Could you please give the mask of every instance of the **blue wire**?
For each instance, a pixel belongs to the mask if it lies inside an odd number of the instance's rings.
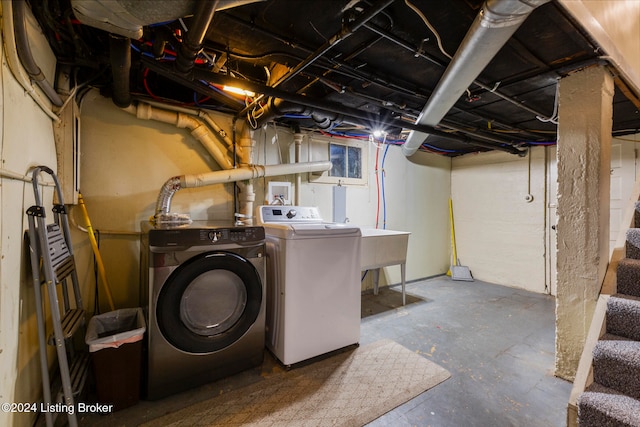
[[[432,149],[438,151],[448,153],[457,153],[461,152],[461,151],[445,149],[432,146],[426,143],[424,143],[421,145]]]
[[[293,114],[286,114],[282,117],[294,119],[307,119],[311,117],[309,116]]]
[[[166,54],[161,57],[163,58],[156,58],[153,54],[149,52],[145,52],[141,50],[136,46],[133,44],[131,44],[131,48],[135,51],[144,56],[154,59],[160,59],[168,61],[174,61],[176,57],[166,55]]]
[[[527,144],[532,145],[543,145],[547,146],[551,145],[555,145],[558,143],[555,141],[548,141],[544,142],[527,142]]]
[[[153,24],[150,24],[147,26],[152,27],[156,27],[166,25],[176,21],[177,20],[169,20],[171,21],[166,21]]]

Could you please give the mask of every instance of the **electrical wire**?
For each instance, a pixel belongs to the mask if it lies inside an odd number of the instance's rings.
[[[558,143],[555,141],[545,141],[537,142],[533,141],[535,142],[529,142],[525,143],[528,145],[539,146],[550,146],[555,145]]]
[[[375,168],[374,168],[376,180],[377,205],[376,209],[375,224],[375,228],[378,229],[379,227],[380,199],[380,183],[378,171],[378,167],[379,161],[378,163],[380,149],[380,145],[376,144],[375,143],[376,147]],[[374,137],[371,137],[372,142]]]
[[[423,147],[439,153],[465,153],[462,151],[446,149],[445,149],[433,146],[426,143],[421,144],[421,148]]]
[[[422,19],[425,24],[434,35],[436,38],[438,47],[443,54],[444,55],[451,60],[452,56],[450,55],[444,50],[440,36],[437,30],[433,26],[422,12],[414,5],[408,0],[405,0],[406,5],[410,8]]]
[[[545,118],[541,116],[536,115],[536,119],[540,121],[545,123],[549,122],[558,125],[558,110],[559,88],[559,82],[557,81],[556,80],[556,84],[554,100],[554,108],[551,117],[547,118]]]

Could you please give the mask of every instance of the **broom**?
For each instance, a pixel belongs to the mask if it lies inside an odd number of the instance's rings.
[[[452,280],[465,281],[472,281],[474,280],[468,267],[460,265],[460,262],[457,256],[455,237],[455,231],[453,215],[452,199],[449,199],[449,209],[451,228],[452,249],[453,255],[453,263],[450,267],[447,273],[448,276],[451,276]]]

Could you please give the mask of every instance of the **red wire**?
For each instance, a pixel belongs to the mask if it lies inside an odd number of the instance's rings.
[[[148,85],[147,80],[147,76],[149,72],[149,68],[146,68],[143,73],[143,84],[148,94],[154,99],[158,101],[161,101],[160,97],[159,99],[155,94],[154,95]]]

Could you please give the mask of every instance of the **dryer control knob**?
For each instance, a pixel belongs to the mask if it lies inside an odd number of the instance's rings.
[[[290,219],[296,216],[297,213],[296,210],[292,209],[288,211],[286,215],[288,219],[289,218]]]

